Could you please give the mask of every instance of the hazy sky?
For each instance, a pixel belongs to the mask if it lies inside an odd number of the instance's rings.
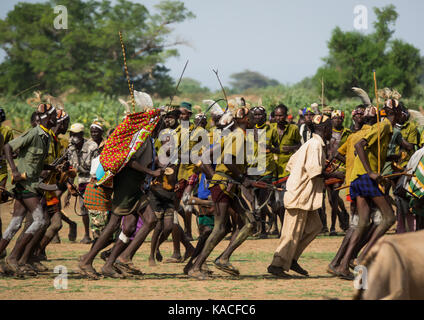
[[[327,43],[334,28],[339,25],[343,30],[353,30],[354,10],[355,5],[365,5],[368,9],[368,30],[362,32],[372,32],[375,18],[372,8],[385,6],[391,3],[395,5],[399,16],[395,27],[396,31],[395,36],[412,44],[421,50],[421,54],[424,55],[424,21],[421,16],[424,12],[424,0],[345,0],[341,1],[331,0],[298,0],[294,1],[282,0],[185,0],[186,7],[196,15],[195,19],[176,25],[172,37],[181,37],[188,41],[192,46],[179,46],[180,57],[170,59],[166,64],[174,78],[178,78],[187,59],[190,61],[184,76],[199,80],[204,85],[216,90],[219,86],[212,69],[218,68],[224,85],[229,85],[230,74],[248,69],[259,72],[282,83],[294,83],[314,74],[317,68],[322,65],[322,58],[328,54]],[[9,10],[20,1],[14,0],[0,1],[0,18],[4,18]],[[157,1],[153,0],[132,0],[132,2],[144,3],[150,10]],[[26,2],[39,2],[42,0],[32,0]]]

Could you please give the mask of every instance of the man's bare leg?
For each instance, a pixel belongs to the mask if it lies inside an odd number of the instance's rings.
[[[79,269],[85,273],[87,272],[91,275],[95,275],[96,273],[95,269],[93,268],[92,264],[96,256],[100,251],[108,246],[111,238],[113,234],[119,228],[122,217],[112,213],[107,225],[103,231],[100,236],[91,248],[89,252],[81,257],[79,264]]]
[[[0,253],[4,252],[4,251],[12,239],[19,230],[21,227],[26,214],[27,214],[27,209],[21,201],[16,200],[14,204],[13,213],[12,218],[0,241]]]
[[[7,179],[8,178],[4,178],[4,179],[0,181],[0,186],[1,188],[5,188],[6,187]],[[0,215],[0,240],[2,237],[2,227],[1,212]],[[0,194],[2,194],[2,192],[0,189]],[[0,254],[1,256],[1,252],[0,250]]]
[[[121,253],[117,259],[117,262],[125,264],[132,264],[132,260],[134,256],[137,251],[141,246],[150,232],[155,229],[156,223],[157,225],[158,220],[152,209],[148,205],[142,215],[143,222],[142,226],[134,238],[125,250]]]
[[[212,229],[207,226],[202,226],[202,224],[199,228],[200,235],[196,246],[191,257],[186,265],[183,270],[185,275],[187,275],[189,270],[193,267],[193,262],[197,257],[203,249],[206,242],[208,238],[212,231]]]
[[[6,259],[7,263],[14,271],[18,271],[18,261],[25,249],[28,244],[33,238],[36,233],[46,225],[46,222],[43,210],[39,198],[33,197],[34,198],[23,199],[22,202],[31,214],[33,218],[33,222],[32,223],[25,232],[21,239],[18,239],[10,255]]]
[[[201,277],[201,267],[216,246],[225,236],[228,232],[228,226],[229,216],[228,211],[229,203],[223,202],[218,202],[214,204],[215,206],[215,223],[212,232],[208,238],[205,244],[203,249],[195,261],[192,268],[188,271],[189,275],[196,277]]]
[[[359,262],[364,258],[371,248],[377,241],[380,237],[384,235],[396,221],[396,219],[392,208],[386,200],[384,196],[380,197],[376,197],[372,198],[373,201],[380,210],[382,215],[382,220],[380,224],[376,227],[369,240],[367,245],[362,252],[358,258]]]
[[[156,255],[158,251],[159,241],[159,237],[161,236],[163,228],[164,228],[164,223],[163,219],[158,219],[158,221],[154,230],[153,233],[151,240],[151,247],[149,259],[149,265],[152,266],[156,266]]]
[[[355,248],[359,243],[361,239],[367,231],[370,224],[370,208],[365,198],[358,196],[356,200],[357,209],[359,217],[359,223],[357,228],[353,232],[351,236],[349,244],[343,257],[338,267],[335,268],[335,271],[342,276],[351,277],[349,269],[349,263],[354,253]]]
[[[239,271],[230,265],[229,261],[232,254],[252,233],[254,229],[255,224],[254,219],[252,214],[250,213],[243,212],[243,209],[236,204],[234,210],[241,213],[238,220],[238,230],[239,230],[231,240],[228,246],[224,251],[215,261],[215,265],[219,264],[220,265],[229,265],[232,270],[231,274],[239,274]]]
[[[124,223],[123,221],[121,232],[113,247],[111,252],[106,262],[102,268],[102,273],[103,275],[115,278],[121,278],[122,276],[117,272],[115,270],[113,266],[115,262],[118,257],[128,246],[130,242],[130,238],[136,229],[138,218],[138,214],[130,214],[125,217]]]

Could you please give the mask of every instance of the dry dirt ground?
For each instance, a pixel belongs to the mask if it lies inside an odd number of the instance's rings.
[[[233,254],[232,263],[241,271],[241,276],[233,277],[213,267],[212,260],[228,245],[228,241],[224,241],[214,250],[207,264],[213,272],[213,280],[199,281],[189,278],[183,274],[184,264],[168,264],[160,263],[155,267],[150,267],[147,262],[150,246],[150,238],[144,243],[135,256],[134,262],[146,274],[129,279],[117,279],[103,278],[99,280],[88,280],[80,276],[77,267],[77,258],[88,251],[91,246],[78,243],[84,234],[81,218],[75,215],[72,209],[64,210],[70,218],[78,223],[78,237],[76,242],[72,243],[67,240],[68,228],[66,222],[60,232],[61,244],[50,244],[47,248],[48,261],[43,262],[50,270],[35,277],[28,277],[21,279],[10,277],[0,277],[0,299],[84,299],[104,299],[108,300],[127,299],[156,299],[163,300],[214,299],[257,300],[296,299],[351,299],[354,292],[353,282],[337,279],[326,273],[326,267],[334,256],[342,240],[342,236],[335,237],[319,236],[306,250],[298,262],[311,273],[309,278],[293,275],[293,279],[276,279],[266,272],[278,242],[276,238],[260,240],[256,239],[249,239]],[[65,266],[67,271],[67,289],[56,289],[54,283],[58,274],[52,271],[58,266]],[[1,215],[3,223],[3,231],[7,226],[11,217],[10,213],[10,203],[1,206]],[[172,254],[172,241],[166,241],[160,249],[165,259]],[[93,266],[99,271],[104,261],[97,257]],[[8,253],[13,248],[14,242],[7,247]]]

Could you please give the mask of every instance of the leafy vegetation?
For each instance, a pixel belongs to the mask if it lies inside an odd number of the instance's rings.
[[[183,40],[177,39],[173,41],[168,39],[173,25],[195,16],[187,10],[183,2],[164,0],[155,5],[156,12],[149,12],[144,5],[124,0],[118,0],[114,6],[110,1],[83,0],[51,0],[43,3],[31,3],[19,2],[4,20],[0,20],[0,47],[6,52],[6,58],[0,65],[0,94],[8,95],[15,94],[32,85],[39,84],[38,89],[47,90],[52,94],[59,94],[71,88],[75,88],[82,93],[93,92],[101,92],[108,96],[114,96],[128,92],[122,59],[122,53],[118,31],[122,31],[128,59],[128,68],[131,80],[136,88],[163,96],[167,96],[173,91],[174,81],[168,74],[168,70],[164,65],[168,58],[179,55],[175,45],[184,44]],[[68,17],[68,29],[55,29],[53,22],[58,15],[52,9],[57,5],[66,6]]]
[[[315,76],[316,82],[324,78],[326,87],[326,96],[331,99],[352,96],[351,88],[355,86],[363,88],[373,95],[374,86],[373,75],[375,69],[379,82],[379,87],[387,87],[396,88],[405,97],[411,97],[414,93],[424,72],[424,64],[419,50],[412,45],[398,39],[391,39],[395,29],[391,29],[399,16],[392,4],[381,9],[373,8],[378,20],[374,24],[375,31],[368,35],[358,32],[343,32],[338,26],[334,29],[328,45],[329,55],[324,59],[325,65],[318,70]],[[316,87],[318,92],[320,91],[320,87]]]
[[[120,0],[113,6],[106,0],[73,1],[64,0],[59,3],[67,6],[71,24],[68,31],[56,31],[49,22],[54,19],[52,7],[60,2],[53,0],[48,2],[35,4],[19,3],[0,23],[0,46],[6,51],[7,57],[0,67],[0,106],[5,109],[12,126],[21,131],[29,129],[29,118],[34,109],[25,102],[35,89],[58,96],[63,100],[72,122],[80,122],[87,126],[97,117],[103,118],[108,129],[121,121],[125,109],[117,99],[128,94],[127,82],[124,76],[120,45],[116,31],[122,29],[126,43],[130,74],[136,90],[145,91],[152,95],[156,106],[167,105],[175,89],[175,81],[170,78],[164,64],[167,58],[178,54],[174,47],[182,41],[167,43],[172,25],[194,17],[180,1],[161,1],[156,7],[158,14],[150,13],[144,6],[124,0]],[[336,27],[328,44],[330,54],[324,59],[325,64],[313,77],[309,77],[294,85],[283,85],[257,72],[247,70],[231,75],[231,87],[224,88],[229,98],[242,95],[250,106],[264,105],[269,114],[276,105],[284,103],[296,120],[299,111],[312,103],[321,103],[321,79],[324,78],[325,90],[325,103],[346,112],[346,126],[350,124],[352,109],[361,102],[352,93],[351,86],[361,86],[374,98],[374,85],[371,70],[376,69],[380,88],[391,87],[399,91],[406,106],[417,110],[424,106],[424,59],[417,48],[398,39],[392,39],[394,25],[398,15],[393,5],[383,8],[374,8],[378,20],[374,24],[374,33],[367,35],[357,32],[344,32]],[[173,104],[188,101],[205,109],[202,100],[224,98],[222,90],[212,91],[195,79],[183,78]],[[34,83],[40,83],[38,87],[21,94],[22,90]],[[90,32],[83,32],[88,28]]]

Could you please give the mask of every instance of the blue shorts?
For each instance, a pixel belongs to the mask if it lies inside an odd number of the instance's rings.
[[[370,198],[384,196],[384,195],[379,188],[377,182],[374,180],[370,178],[368,174],[365,174],[360,176],[351,183],[350,188],[350,195],[351,199],[356,199],[356,197],[360,196],[366,198]]]

